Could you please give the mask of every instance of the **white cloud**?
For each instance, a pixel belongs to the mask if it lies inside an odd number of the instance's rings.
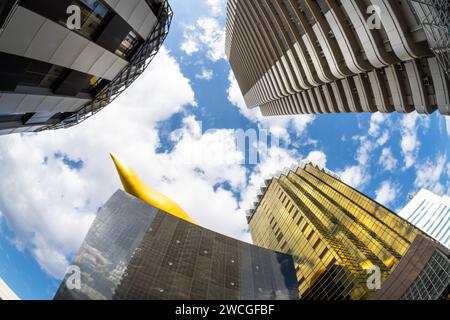
[[[181,48],[188,56],[201,51],[205,51],[207,56],[211,61],[215,62],[221,59],[225,59],[225,27],[220,25],[219,21],[215,18],[207,17],[200,17],[197,21],[195,25],[187,26],[183,36],[184,39],[181,45]]]
[[[310,152],[306,159],[321,167],[326,168],[327,162],[327,157],[325,153],[321,151],[313,151],[311,152]]]
[[[233,188],[240,189],[245,182],[245,172],[240,166],[219,161],[206,163],[185,162],[183,149],[189,147],[209,151],[219,145],[226,148],[234,143],[234,135],[225,129],[202,135],[197,121],[191,117],[186,117],[172,152],[159,154],[154,151],[160,146],[157,123],[168,119],[174,114],[184,110],[189,105],[195,105],[194,93],[187,78],[183,76],[177,63],[166,50],[162,49],[149,68],[128,90],[106,109],[94,117],[71,129],[34,134],[5,136],[0,138],[0,158],[2,173],[0,184],[0,210],[15,236],[12,241],[20,249],[29,250],[47,273],[58,278],[63,275],[68,264],[68,257],[76,253],[98,210],[121,184],[108,155],[110,151],[114,152],[135,168],[149,184],[171,196],[193,216],[200,224],[231,236],[248,240],[248,235],[244,232],[245,218],[233,193],[221,187],[214,188],[215,184],[229,182]],[[70,159],[83,161],[82,170],[75,170],[65,165],[61,157],[54,157],[57,153],[65,155]],[[243,156],[234,149],[228,149],[226,160],[239,158]],[[205,203],[214,203],[213,207],[205,207]]]
[[[398,187],[396,187],[393,183],[389,181],[386,181],[381,184],[380,188],[376,191],[376,196],[375,201],[387,207],[388,206],[397,198],[397,195],[399,191]]]
[[[397,167],[398,163],[397,159],[393,156],[391,148],[384,148],[382,151],[381,158],[380,156],[379,163],[385,171],[394,171]]]
[[[237,107],[240,113],[250,121],[258,124],[259,129],[268,130],[271,134],[290,143],[290,134],[294,133],[298,137],[306,137],[305,133],[310,125],[314,122],[315,117],[311,115],[279,116],[277,117],[263,117],[260,112],[259,108],[248,109],[246,105],[238,84],[231,70],[229,76],[228,99],[230,103]],[[277,146],[273,146],[266,152],[262,152],[263,157],[260,164],[255,167],[254,172],[250,177],[248,185],[241,195],[242,197],[241,208],[249,209],[255,201],[257,193],[263,184],[265,179],[272,177],[276,173],[299,163],[301,159],[297,153],[293,150],[288,150]],[[327,162],[327,157],[322,151],[313,151],[307,157],[307,159],[325,167]],[[306,139],[307,144],[314,143],[311,139]]]
[[[203,68],[200,73],[196,74],[195,78],[202,80],[208,80],[208,81],[212,79],[214,75],[214,71],[210,69]]]
[[[364,185],[365,184],[370,180],[370,175],[369,175],[364,167],[360,165],[356,165],[354,166],[347,167],[342,171],[338,172],[343,182],[357,189]]]
[[[383,146],[388,142],[390,138],[390,134],[388,130],[385,130],[380,136],[377,140],[376,142],[379,147]]]
[[[265,155],[260,164],[255,167],[254,172],[250,177],[247,188],[241,192],[242,200],[240,204],[240,207],[245,210],[251,208],[256,199],[257,193],[263,185],[265,180],[273,177],[276,173],[299,163],[299,159],[294,152],[278,147],[271,147]]]
[[[377,145],[371,141],[370,141],[368,137],[359,137],[360,142],[360,146],[357,151],[357,156],[356,158],[360,164],[360,165],[364,166],[367,165],[372,156],[372,152],[376,149]]]
[[[199,44],[192,38],[186,38],[184,42],[181,45],[181,50],[185,52],[186,54],[191,55],[199,51],[200,51]]]
[[[405,165],[405,169],[409,169],[414,165],[418,155],[421,143],[418,139],[418,132],[419,128],[428,128],[430,122],[429,117],[421,116],[416,113],[412,113],[404,116],[403,120],[401,122],[401,147],[404,158]]]
[[[447,162],[447,158],[445,155],[441,155],[434,161],[429,160],[416,166],[416,177],[415,184],[417,188],[424,188],[434,192],[438,194],[445,194],[445,187],[442,183],[441,180],[445,173]]]
[[[374,137],[378,137],[380,134],[382,124],[386,123],[389,117],[385,114],[377,112],[372,114],[370,124],[369,130],[369,134]]]
[[[46,272],[56,278],[62,277],[69,262],[68,258],[77,252],[99,208],[121,186],[108,152],[114,152],[133,167],[148,184],[173,198],[200,224],[208,228],[245,241],[250,241],[244,211],[249,208],[264,178],[281,169],[280,164],[287,167],[299,161],[297,152],[274,146],[262,154],[261,161],[250,176],[242,165],[243,154],[236,146],[235,133],[231,130],[202,131],[200,122],[189,114],[188,105],[196,106],[195,95],[188,79],[184,77],[177,62],[171,57],[169,52],[163,48],[145,73],[121,96],[103,111],[92,118],[70,129],[37,134],[4,136],[0,138],[0,162],[2,170],[2,179],[0,183],[0,212],[15,236],[10,240],[20,249],[28,250]],[[156,153],[160,146],[158,124],[168,119],[176,113],[184,114],[181,128],[168,135],[174,145],[170,152]],[[300,133],[305,131],[313,118],[307,118],[295,120],[290,118],[289,125]],[[78,170],[65,165],[64,158],[54,154],[60,154],[75,161],[82,161],[82,168]],[[326,156],[319,152],[313,152],[308,156],[326,165]],[[240,201],[235,196],[235,192],[240,192]]]
[[[346,167],[342,170],[337,173],[341,176],[342,181],[355,188],[359,189],[365,186],[371,179],[371,175],[369,169],[371,162],[370,161],[374,151],[381,146],[377,143],[372,141],[369,136],[355,136],[352,140],[359,141],[360,145],[357,149],[355,159],[359,162],[355,165]]]
[[[225,0],[206,0],[207,4],[208,5],[210,9],[212,14],[215,16],[221,15],[223,12],[223,7],[224,9],[226,5]]]

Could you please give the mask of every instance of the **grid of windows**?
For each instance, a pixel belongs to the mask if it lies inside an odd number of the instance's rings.
[[[450,260],[442,255],[444,254],[437,251],[431,258],[424,270],[420,274],[413,284],[402,297],[402,300],[437,300],[443,297],[447,297],[450,293]]]
[[[230,238],[192,224],[154,208],[119,190],[108,202],[97,217],[86,238],[78,255],[74,260],[74,264],[80,268],[82,288],[73,290],[68,289],[64,280],[54,299],[112,300],[204,300],[256,300],[297,299],[297,281],[292,257],[286,254],[275,252]]]
[[[261,201],[250,219],[250,230],[255,244],[274,250],[293,253],[296,265],[299,293],[302,299],[360,299],[369,297],[373,292],[367,288],[368,273],[366,269],[375,265],[381,268],[383,282],[396,266],[420,231],[379,204],[346,185],[325,171],[309,164],[304,167],[273,179],[269,182]],[[283,241],[277,238],[282,233]]]

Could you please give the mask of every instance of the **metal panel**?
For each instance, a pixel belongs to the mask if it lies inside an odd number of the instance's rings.
[[[173,14],[168,1],[164,1],[162,8],[158,15],[158,23],[153,30],[150,38],[137,49],[137,51],[130,60],[130,63],[125,66],[106,87],[99,92],[92,102],[86,104],[76,112],[59,123],[55,125],[48,125],[37,130],[40,131],[51,129],[67,128],[82,122],[100,111],[114,100],[124,91],[143,73],[159,50],[168,34]]]
[[[89,43],[87,47],[80,53],[78,57],[72,65],[71,68],[77,70],[91,70],[91,68],[95,65],[105,52],[105,50],[97,45],[93,43]]]
[[[436,99],[439,109],[440,113],[443,115],[450,115],[450,89],[449,80],[446,76],[445,72],[438,63],[438,59],[434,57],[428,59],[428,62],[432,76],[435,90]]]
[[[19,6],[12,17],[10,21],[0,36],[0,51],[23,56],[27,50],[39,29],[43,26],[46,20],[45,18]]]
[[[55,115],[55,113],[51,112],[37,112],[39,113],[35,113],[25,124],[26,125],[30,125],[41,124],[45,123]]]
[[[413,60],[405,63],[405,67],[408,75],[408,79],[411,87],[414,104],[418,113],[426,114],[431,112],[431,107],[426,95],[426,94],[422,79],[422,75],[417,61]]]
[[[26,95],[22,94],[17,94],[3,93],[0,97],[0,114],[12,114],[17,113],[17,109],[24,99],[25,99]]]
[[[43,61],[48,62],[62,43],[67,37],[70,32],[68,29],[60,27],[56,24],[50,20],[46,20],[33,39],[28,48],[24,56],[30,57],[34,59]]]
[[[18,106],[16,110],[17,113],[24,113],[35,112],[38,106],[44,101],[45,97],[46,96],[32,95],[26,95],[22,101]]]

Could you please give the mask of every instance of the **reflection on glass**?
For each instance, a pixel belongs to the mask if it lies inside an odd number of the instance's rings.
[[[64,280],[54,299],[91,299],[102,300],[106,299],[121,300],[126,299],[149,300],[153,299],[170,300],[192,299],[223,300],[294,299],[298,299],[296,278],[292,256],[261,248],[229,238],[180,219],[152,207],[119,190],[108,202],[101,211],[90,230],[80,251],[73,263],[81,269],[81,290],[70,290]]]
[[[295,256],[299,295],[304,299],[318,300],[327,299],[364,299],[374,294],[367,286],[367,269],[374,266],[380,267],[382,282],[391,274],[420,231],[395,214],[366,196],[350,187],[328,172],[309,164],[270,181],[257,207],[254,211],[250,223],[250,230],[255,244],[261,246],[282,252],[288,252]]]
[[[96,33],[101,27],[110,12],[108,8],[99,1],[95,0],[74,0],[71,4],[80,8],[81,17],[80,22],[80,29],[76,29],[73,31],[77,32],[90,39],[92,39]],[[60,23],[66,26],[67,22],[67,15],[60,18]]]
[[[128,55],[135,47],[138,43],[139,42],[138,37],[133,31],[130,31],[128,35],[126,37],[122,42],[116,52],[116,54],[124,58],[126,58]]]

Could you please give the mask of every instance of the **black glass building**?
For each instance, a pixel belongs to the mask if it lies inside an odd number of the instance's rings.
[[[211,231],[185,221],[149,205],[119,190],[104,206],[92,226],[73,264],[81,270],[81,288],[71,290],[67,284],[71,274],[66,276],[55,296],[56,300],[105,300],[130,300],[254,300],[297,299],[297,281],[292,257],[248,244]]]

